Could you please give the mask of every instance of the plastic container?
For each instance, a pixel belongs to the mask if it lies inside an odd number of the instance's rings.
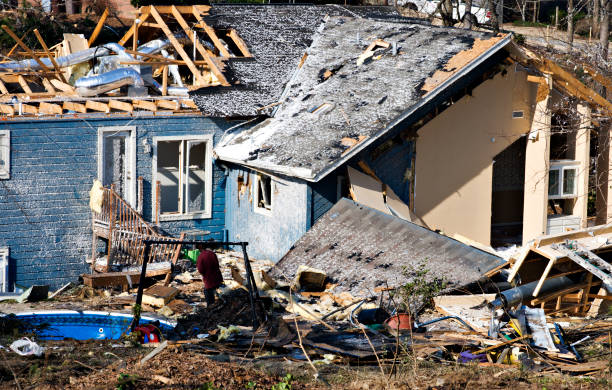
[[[186,250],[185,253],[185,257],[188,259],[195,265],[197,261],[197,259],[200,253],[200,250],[196,249],[192,249],[194,250]]]
[[[398,313],[388,318],[385,322],[386,326],[391,330],[410,330],[413,326],[412,321],[410,315],[406,313]]]

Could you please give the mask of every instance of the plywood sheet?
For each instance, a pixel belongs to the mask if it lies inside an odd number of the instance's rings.
[[[409,206],[404,203],[394,192],[388,185],[386,188],[386,196],[387,206],[391,209],[392,213],[401,218],[424,227],[428,226],[417,216],[410,210]]]
[[[490,313],[487,307],[483,303],[490,302],[495,298],[495,294],[483,294],[481,295],[439,296],[434,298],[435,305],[438,310],[448,315],[454,315],[459,317],[472,326],[476,330],[485,332],[488,328],[490,319]]]
[[[385,204],[382,192],[382,184],[373,178],[350,167],[348,167],[348,175],[353,196],[355,201],[364,205],[387,214],[390,214]]]

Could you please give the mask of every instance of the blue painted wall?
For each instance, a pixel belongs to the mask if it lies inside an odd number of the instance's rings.
[[[349,165],[356,169],[361,170],[356,163],[361,160],[365,161],[368,165],[383,182],[392,188],[395,193],[408,205],[412,176],[412,161],[414,154],[414,141],[404,139],[399,136],[389,139],[380,141],[328,175],[318,182],[308,184],[311,195],[311,204],[309,216],[309,228],[323,215],[342,197],[338,195],[338,176],[347,177],[346,166]]]
[[[226,220],[230,240],[243,241],[249,241],[248,252],[250,257],[278,261],[306,231],[309,220],[308,186],[304,181],[273,176],[272,187],[272,209],[269,214],[262,214],[254,211],[254,191],[255,173],[250,170],[231,165],[227,179],[226,204],[227,209]]]
[[[49,284],[52,289],[77,279],[78,275],[89,270],[85,260],[90,255],[92,239],[88,192],[97,174],[97,135],[99,126],[135,126],[137,133],[137,176],[144,177],[144,217],[150,221],[152,211],[151,196],[152,154],[145,153],[142,141],[145,136],[152,146],[152,136],[214,133],[216,143],[225,129],[238,123],[219,119],[213,119],[200,116],[186,116],[156,117],[141,117],[89,117],[81,119],[54,119],[0,122],[0,130],[11,130],[11,176],[9,180],[0,180],[0,247],[6,246],[10,248],[11,275],[10,280],[24,286],[35,284]],[[216,239],[223,238],[225,222],[225,178],[223,170],[213,163],[213,202],[212,219],[163,222],[161,228],[176,236],[182,230],[194,228],[209,230]]]

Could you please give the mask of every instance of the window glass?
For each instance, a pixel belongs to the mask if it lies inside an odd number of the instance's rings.
[[[0,133],[0,178],[8,178],[9,171],[10,151],[9,137],[8,132]]]
[[[157,146],[158,147],[157,158],[157,179],[161,184],[160,205],[161,213],[176,213],[180,212],[179,208],[180,192],[180,167],[181,145],[182,141],[160,141]]]
[[[188,141],[188,154],[187,175],[188,179],[187,198],[187,212],[193,212],[205,210],[205,180],[206,146],[205,142]]]
[[[577,169],[574,168],[570,169],[564,169],[563,174],[563,195],[571,195],[575,194],[575,186],[576,170]]]
[[[560,173],[559,169],[551,169],[549,172],[549,178],[548,195],[550,196],[554,196],[559,195],[559,191],[560,177],[559,178]]]
[[[258,199],[257,207],[262,209],[271,210],[271,196],[272,192],[271,187],[271,177],[266,175],[259,175],[258,180],[258,186],[257,190],[258,192],[258,196],[257,201]]]

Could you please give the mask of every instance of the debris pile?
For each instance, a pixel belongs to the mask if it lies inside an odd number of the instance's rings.
[[[88,39],[82,34],[64,34],[64,40],[49,47],[39,32],[34,30],[42,51],[31,49],[7,26],[1,26],[22,51],[11,50],[7,57],[12,60],[0,63],[0,113],[7,116],[72,114],[146,111],[153,112],[162,111],[177,112],[197,109],[189,95],[189,91],[205,87],[231,85],[224,74],[225,62],[231,58],[252,56],[234,29],[216,30],[204,21],[211,7],[205,5],[183,6],[150,6],[140,7],[132,26],[119,41],[94,45],[108,15],[108,10],[101,17],[95,30]]]

